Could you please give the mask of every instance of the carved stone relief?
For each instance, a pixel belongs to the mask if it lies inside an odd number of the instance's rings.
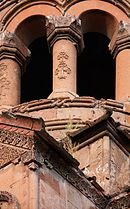
[[[15,131],[17,131],[18,132],[11,131],[4,130],[0,129],[0,168],[1,168],[7,165],[13,161],[18,158],[21,158],[22,155],[24,155],[24,161],[28,162],[29,161],[34,157],[33,150],[31,157],[29,154],[29,150],[31,150],[33,145],[33,137],[21,134],[20,133],[19,135],[17,127],[16,129],[15,127]]]
[[[8,146],[0,145],[0,168],[4,166],[20,156],[21,154],[25,152],[25,150],[23,150],[12,148]]]
[[[120,21],[119,25],[119,29],[118,33],[123,33],[126,29],[126,31],[130,31],[130,24],[128,22],[124,21]]]
[[[53,16],[47,16],[46,21],[47,39],[50,46],[50,49],[56,41],[62,39],[68,39],[75,43],[78,50],[78,51],[82,51],[83,47],[84,49],[83,36],[81,26],[81,20],[78,18],[74,16],[68,15],[61,16],[57,16],[51,15]]]
[[[24,135],[14,132],[10,132],[5,130],[0,129],[0,142],[6,144],[17,147],[25,149],[31,149],[31,148],[33,145],[33,138],[30,136],[31,137]],[[15,130],[16,132],[16,129]]]
[[[3,31],[5,32],[1,32],[0,35],[0,44],[4,44],[3,43],[7,45],[16,46],[17,44],[17,39],[16,35],[8,31]]]
[[[7,78],[7,65],[3,63],[1,63],[0,66],[0,101],[2,96],[3,97],[6,96],[6,90],[8,90],[10,86],[10,82]]]
[[[57,59],[59,62],[57,69],[55,71],[55,76],[56,74],[58,78],[61,79],[66,79],[68,73],[68,76],[71,72],[71,69],[67,66],[66,61],[67,59],[68,61],[69,56],[64,52],[62,50],[62,53],[61,51],[57,57]]]
[[[71,24],[75,22],[76,25],[79,26],[81,25],[81,20],[77,18],[74,16],[69,15],[61,16],[63,15],[59,16],[53,16],[55,15],[51,16],[47,16],[47,19],[48,23],[54,24],[56,28],[57,27],[70,26]]]

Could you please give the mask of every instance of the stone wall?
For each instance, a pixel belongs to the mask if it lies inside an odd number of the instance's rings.
[[[124,189],[130,186],[130,181],[129,183],[130,175],[129,168],[130,164],[130,160],[129,155],[126,151],[122,149],[112,140],[111,140],[109,136],[105,136],[101,138],[100,138],[94,142],[82,148],[75,152],[73,155],[80,163],[80,167],[86,175],[92,177],[94,176],[99,184],[105,191],[108,194],[113,194],[119,192]]]
[[[97,207],[79,191],[65,180],[56,172],[48,169],[44,167],[44,168],[40,170],[39,181],[39,193],[40,209],[44,209],[42,208],[49,209],[55,209],[53,208],[60,209],[96,209]]]

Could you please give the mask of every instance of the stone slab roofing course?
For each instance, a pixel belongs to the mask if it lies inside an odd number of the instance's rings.
[[[127,150],[128,153],[130,153],[130,126],[122,124],[118,122],[115,122],[113,118],[111,117],[112,113],[112,111],[111,110],[107,110],[106,113],[97,119],[91,122],[90,121],[86,121],[86,126],[83,127],[78,130],[73,132],[67,133],[67,137],[61,140],[61,144],[62,142],[63,144],[69,140],[71,143],[73,148],[73,152],[95,141],[100,137],[107,135],[111,137],[115,140],[116,138],[116,141],[121,148]]]

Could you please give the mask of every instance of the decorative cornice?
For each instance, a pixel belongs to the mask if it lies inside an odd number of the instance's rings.
[[[81,27],[81,21],[80,19],[73,16],[67,15],[65,16],[48,16],[46,20],[47,38],[48,42],[51,48],[55,43],[55,42],[62,39],[66,39],[72,41],[77,48],[79,52],[82,51],[83,47],[84,47],[82,34]]]
[[[33,138],[29,132],[30,131],[22,130],[17,129],[19,128],[12,128],[12,131],[5,130],[6,128],[5,126],[5,129],[1,129],[0,127],[0,143],[5,144],[7,144],[11,146],[11,147],[14,146],[16,148],[21,148],[21,150],[28,149],[28,150],[32,148],[33,144]],[[21,132],[23,131],[24,134],[20,134],[19,131]],[[11,127],[8,127],[8,129],[11,129]]]
[[[120,21],[120,22],[116,31],[114,35],[113,36],[112,40],[111,40],[109,48],[110,48],[112,55],[113,53],[114,59],[118,54],[119,52],[126,49],[130,49],[130,23],[128,23],[124,21]]]
[[[2,32],[0,32],[0,60],[4,58],[7,58],[12,59],[17,61],[20,65],[21,66],[25,65],[25,61],[27,61],[27,60],[30,56],[30,52],[28,48],[26,48],[26,47],[16,35],[10,32],[6,31]]]
[[[0,120],[0,151],[1,149],[0,156],[0,168],[1,168],[7,165],[12,162],[16,163],[18,162],[14,159],[20,159],[23,163],[28,165],[33,162],[39,165],[40,163],[40,152],[41,146],[44,151],[44,143],[46,143],[49,145],[47,149],[52,148],[56,150],[62,157],[67,159],[67,162],[70,162],[77,167],[79,164],[75,159],[60,146],[58,142],[57,142],[45,131],[45,127],[43,125],[43,120],[41,119],[32,118],[23,116],[18,116],[18,115],[14,117],[14,115],[10,116],[11,114],[10,115],[6,113],[6,116],[4,112],[4,115],[1,115]],[[33,166],[34,168],[34,163]]]
[[[36,143],[35,132],[39,130],[44,129],[43,122],[43,120],[41,123],[41,119],[37,119],[23,116],[15,116],[12,114],[7,112],[0,116],[0,168],[4,167],[11,163],[12,162],[15,164],[19,162],[19,161],[20,160],[25,164],[29,164],[35,161],[36,165],[38,162],[37,151],[38,150],[34,148]],[[19,160],[18,160],[15,159],[19,159]],[[30,167],[32,170],[31,166]]]
[[[20,158],[18,159],[22,158],[22,162],[25,163],[25,162],[29,162],[34,159],[34,154],[30,156],[30,154],[28,153],[32,152],[32,151],[34,144],[34,137],[32,136],[28,136],[28,132],[24,133],[24,130],[19,130],[22,132],[23,131],[24,134],[20,134],[18,128],[14,128],[14,130],[10,131],[6,130],[5,131],[6,127],[5,125],[5,129],[0,129],[0,168],[4,167],[14,161],[16,160],[14,159]],[[26,155],[26,159],[25,161],[25,156],[24,158],[22,157]],[[11,127],[9,127],[7,128],[11,130]]]

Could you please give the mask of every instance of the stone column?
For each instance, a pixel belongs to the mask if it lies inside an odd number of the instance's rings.
[[[81,28],[81,21],[71,16],[49,16],[47,19],[46,23],[47,31],[47,39],[53,55],[53,91],[49,98],[60,97],[67,97],[65,96],[72,98],[76,96],[76,81],[77,75],[76,77],[77,65],[77,51],[78,53],[82,50],[83,46],[83,42]]]
[[[23,70],[25,66],[26,61],[30,54],[29,50],[28,50],[16,35],[6,31],[0,33],[0,105],[11,106],[12,106],[16,105],[20,103],[21,85],[21,70]]]
[[[119,24],[118,28],[113,37],[110,43],[110,49],[113,55],[116,60],[116,100],[122,101],[123,102],[127,101],[130,96],[130,23],[128,24],[127,22],[121,21]]]

